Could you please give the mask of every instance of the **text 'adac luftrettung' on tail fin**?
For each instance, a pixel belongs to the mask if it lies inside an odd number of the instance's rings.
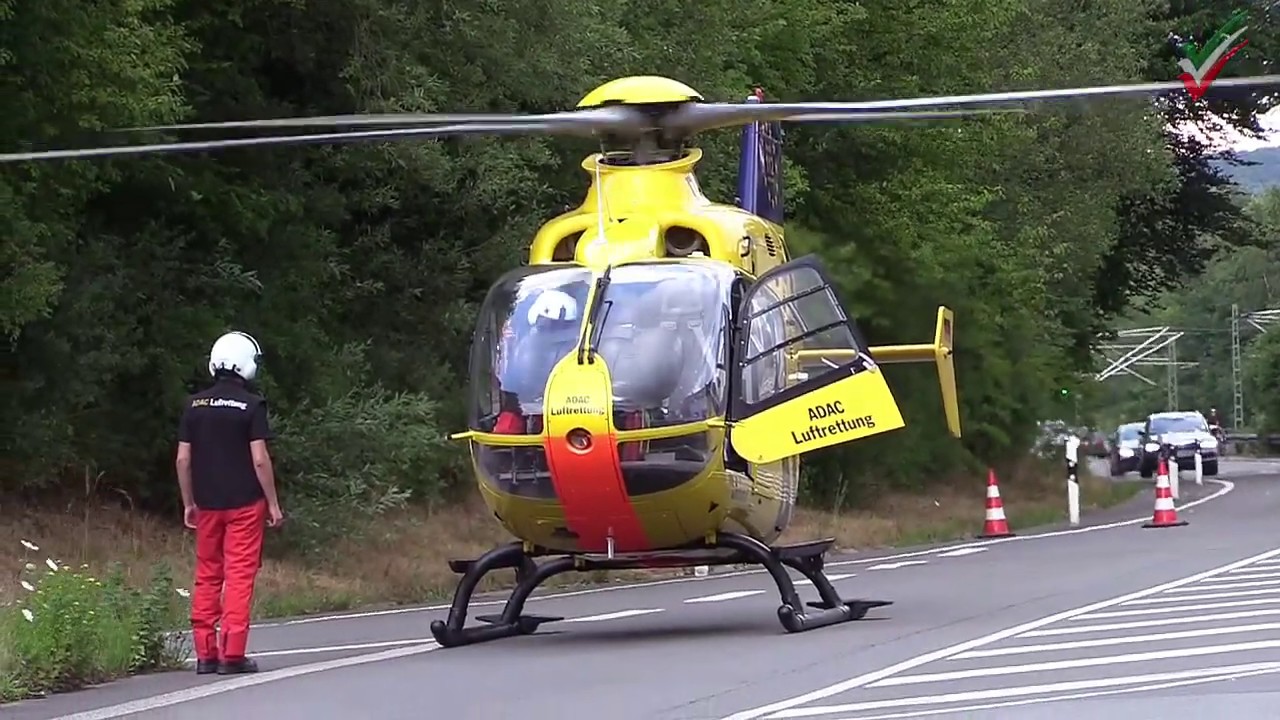
[[[947,426],[952,436],[961,437],[961,427],[953,356],[954,348],[954,312],[947,307],[938,307],[933,344],[873,346],[869,351],[877,363],[883,364],[932,362],[936,363]]]
[[[744,126],[742,131],[737,193],[739,206],[748,211],[780,226],[784,219],[784,208],[782,174],[782,150],[783,132],[780,122],[752,122]],[[746,97],[746,103],[763,103],[763,90],[757,87],[753,95]]]

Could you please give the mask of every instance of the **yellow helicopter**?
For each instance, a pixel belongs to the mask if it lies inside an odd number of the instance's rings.
[[[953,360],[953,312],[940,306],[931,343],[871,347],[841,304],[820,261],[813,256],[790,259],[783,237],[781,122],[868,122],[956,117],[991,112],[1022,111],[1029,102],[1175,93],[1184,87],[1177,82],[842,103],[765,103],[758,89],[742,103],[710,103],[684,83],[654,75],[615,79],[586,94],[574,111],[534,115],[483,114],[334,116],[167,126],[145,130],[320,128],[343,131],[6,154],[0,162],[209,150],[238,147],[408,139],[459,134],[566,134],[598,137],[602,150],[581,162],[593,181],[581,206],[546,222],[532,240],[528,263],[495,282],[480,309],[471,349],[468,430],[452,437],[468,442],[480,491],[498,521],[519,540],[449,566],[461,576],[447,620],[432,622],[433,636],[446,647],[534,632],[551,618],[522,613],[530,594],[551,576],[569,571],[735,564],[761,564],[779,587],[781,624],[790,633],[856,619],[888,601],[842,599],[822,570],[832,538],[791,545],[775,544],[792,519],[803,453],[903,428],[904,420],[879,365],[894,363],[935,363],[949,431],[961,435]],[[695,171],[703,152],[686,144],[696,132],[743,125],[737,206],[713,202],[701,192]],[[515,569],[518,581],[500,615],[478,617],[485,625],[466,627],[468,607],[481,578],[497,569]],[[813,581],[821,600],[802,605],[787,567]],[[1217,80],[1214,89],[1280,84],[1280,75]]]

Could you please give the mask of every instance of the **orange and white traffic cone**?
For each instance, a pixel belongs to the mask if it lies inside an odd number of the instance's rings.
[[[983,532],[977,537],[984,538],[993,538],[1007,537],[1015,535],[1010,530],[1005,514],[996,476],[993,469],[989,469],[989,475],[987,489],[985,518]]]
[[[1168,466],[1165,458],[1161,457],[1158,462],[1157,476],[1155,488],[1155,500],[1153,516],[1151,521],[1143,525],[1144,528],[1156,528],[1184,526],[1190,524],[1186,521],[1178,519],[1176,508],[1172,496]]]

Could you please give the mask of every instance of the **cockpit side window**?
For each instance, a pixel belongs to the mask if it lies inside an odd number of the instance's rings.
[[[780,313],[761,316],[755,323],[747,341],[746,356],[753,357],[766,350],[774,348],[756,358],[742,373],[743,386],[740,390],[743,398],[752,403],[759,402],[784,389],[786,368],[785,347],[783,341],[787,334]],[[779,302],[780,298],[768,287],[760,287],[758,298],[769,304]]]

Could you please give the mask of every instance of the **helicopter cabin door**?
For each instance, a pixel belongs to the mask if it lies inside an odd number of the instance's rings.
[[[807,255],[764,272],[743,295],[735,325],[732,395],[729,410],[729,440],[734,451],[750,463],[763,464],[902,428],[906,425],[880,368],[875,363],[856,323],[848,317],[836,296],[830,280],[816,256]]]

